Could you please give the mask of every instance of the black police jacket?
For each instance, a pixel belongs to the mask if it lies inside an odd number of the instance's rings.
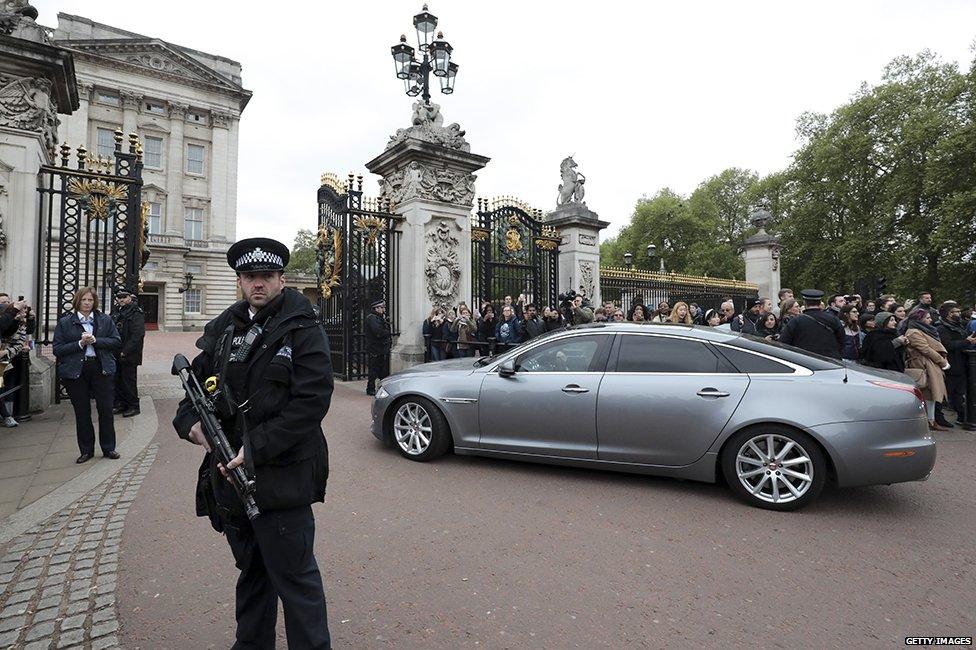
[[[390,352],[392,344],[391,324],[385,318],[374,312],[367,314],[365,321],[365,349],[368,354],[385,354]]]
[[[122,343],[119,353],[119,358],[122,363],[141,365],[142,361],[145,333],[145,318],[144,311],[134,302],[113,314],[113,318],[119,331]]]
[[[321,424],[329,408],[334,385],[327,336],[317,321],[308,299],[293,289],[285,288],[281,310],[266,321],[261,340],[249,360],[244,384],[246,395],[235,395],[238,404],[247,401],[246,430],[243,434],[246,467],[253,470],[256,486],[255,500],[260,510],[284,509],[324,501],[328,472],[328,450]],[[204,334],[195,345],[202,351],[192,362],[193,371],[201,381],[216,374],[216,349],[223,332],[232,321],[232,310],[246,308],[239,301],[205,326]],[[198,419],[185,397],[180,403],[173,425],[181,438],[188,439],[190,428]],[[205,485],[198,485],[197,515],[207,515],[199,497]],[[213,463],[209,457],[203,463]]]
[[[808,309],[802,314],[791,318],[784,327],[780,335],[779,342],[790,345],[821,355],[839,359],[845,343],[845,333],[844,328],[839,319],[831,313],[818,309]]]

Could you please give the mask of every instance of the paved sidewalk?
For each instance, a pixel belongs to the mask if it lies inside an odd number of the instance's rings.
[[[73,411],[69,402],[62,402],[49,408],[16,428],[0,429],[0,520],[40,499],[61,485],[80,475],[100,463],[120,463],[103,457],[98,453],[90,462],[80,465],[75,462],[79,454]],[[117,446],[121,447],[130,436],[136,418],[115,417]]]
[[[98,485],[82,498],[52,517],[12,540],[0,558],[0,648],[90,648],[94,650],[118,647],[119,624],[115,602],[119,549],[126,514],[155,458],[157,446],[152,444],[111,478]]]

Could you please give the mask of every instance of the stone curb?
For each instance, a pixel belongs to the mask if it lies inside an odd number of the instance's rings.
[[[92,468],[61,486],[30,505],[0,521],[0,547],[37,524],[44,521],[90,491],[93,488],[123,469],[129,461],[134,458],[144,450],[155,436],[157,427],[157,415],[153,400],[147,397],[142,400],[141,413],[134,417],[132,432],[125,442],[117,448],[122,457],[120,461],[110,461],[95,463]]]

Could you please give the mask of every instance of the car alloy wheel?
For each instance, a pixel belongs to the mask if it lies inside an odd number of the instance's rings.
[[[796,441],[778,434],[765,433],[751,437],[740,446],[735,459],[735,472],[740,483],[752,497],[771,504],[787,504],[801,499],[813,486],[815,478],[815,468],[811,455]]]
[[[395,441],[402,451],[411,456],[418,456],[424,453],[430,445],[433,434],[433,428],[430,413],[420,404],[413,401],[407,401],[400,405],[395,414],[393,424],[393,430]]]

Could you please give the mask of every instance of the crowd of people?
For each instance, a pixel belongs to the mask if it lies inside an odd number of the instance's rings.
[[[827,296],[820,290],[804,290],[798,298],[787,287],[778,292],[776,305],[768,296],[750,300],[739,314],[731,297],[722,301],[718,309],[704,308],[694,302],[660,302],[650,307],[637,295],[626,310],[612,300],[593,307],[584,296],[569,294],[558,307],[536,305],[519,296],[515,301],[510,295],[498,302],[485,301],[476,313],[464,302],[451,310],[436,306],[422,325],[430,360],[478,356],[528,341],[541,334],[570,325],[598,322],[666,323],[718,327],[792,345],[814,353],[911,375],[926,399],[927,416],[932,429],[943,430],[952,427],[943,410],[948,406],[961,421],[965,414],[967,378],[966,350],[976,350],[976,320],[972,306],[946,299],[936,306],[931,292],[923,291],[915,298],[899,302],[894,295],[883,295],[875,299],[864,299],[858,294],[836,294]]]

